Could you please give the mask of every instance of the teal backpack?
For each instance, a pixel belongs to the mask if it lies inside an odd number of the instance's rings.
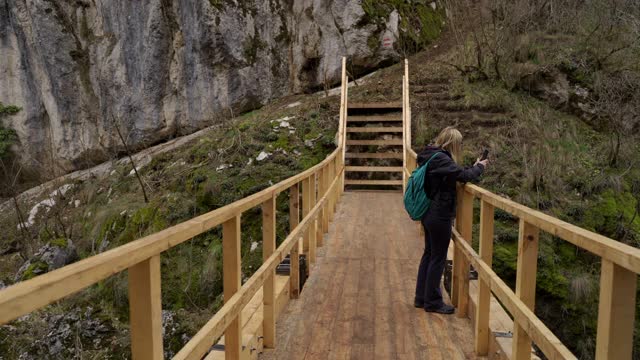
[[[426,173],[426,170],[430,162],[439,152],[437,152],[431,156],[427,162],[413,171],[408,181],[404,197],[404,204],[405,208],[412,220],[416,221],[421,219],[430,207],[431,201],[426,195],[424,189],[424,185]]]

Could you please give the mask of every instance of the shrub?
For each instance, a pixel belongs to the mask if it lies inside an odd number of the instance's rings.
[[[17,143],[17,136],[16,132],[12,129],[6,128],[0,124],[0,159],[6,159],[9,155],[11,146]],[[0,101],[0,120],[6,116],[13,115],[21,111],[20,107],[12,105],[5,105]]]

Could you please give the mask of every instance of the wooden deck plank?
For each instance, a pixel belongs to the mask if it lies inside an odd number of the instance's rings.
[[[354,102],[348,102],[348,109],[397,109],[398,111],[402,111],[402,101],[396,101],[394,102],[372,102],[368,103]]]
[[[391,359],[396,356],[393,341],[394,336],[392,326],[393,319],[391,307],[391,300],[389,296],[389,287],[390,279],[389,272],[385,271],[389,264],[389,260],[378,260],[379,263],[377,267],[378,271],[375,278],[375,317],[374,322],[375,342],[374,349],[376,356],[383,358]]]
[[[358,116],[348,116],[348,123],[364,123],[371,122],[369,123],[394,122],[401,122],[402,120],[401,115],[375,115],[371,116],[363,115]]]
[[[261,356],[262,360],[282,359],[475,359],[473,348],[473,329],[469,320],[452,316],[429,313],[413,307],[416,274],[424,243],[416,224],[404,213],[401,193],[359,192],[346,192],[343,197],[328,234],[326,244],[318,253],[318,261],[298,300],[289,302],[290,311],[285,311],[279,322],[284,321],[287,327],[278,326],[278,345],[275,350],[266,350]]]
[[[332,332],[333,326],[336,320],[336,314],[339,308],[342,292],[344,288],[341,286],[331,286],[326,293],[323,294],[322,305],[318,310],[318,316],[313,328],[311,329],[313,341],[309,345],[306,351],[306,358],[313,359],[326,359],[328,355],[328,351],[332,344]],[[338,284],[343,284],[346,273],[347,263],[346,259],[341,259],[334,264],[333,269],[322,269],[318,271],[328,271],[332,272],[333,281]]]
[[[361,153],[346,153],[346,158],[370,159],[403,159],[402,153],[397,152],[393,152],[371,153],[363,152]]]
[[[413,337],[414,331],[411,327],[411,315],[412,309],[404,290],[404,283],[403,278],[409,274],[404,274],[401,270],[402,265],[397,261],[391,260],[389,264],[388,271],[390,275],[390,292],[392,304],[393,322],[395,327],[394,332],[395,347],[397,356],[406,359],[416,357],[416,349],[415,338]]]
[[[349,179],[345,179],[345,184],[348,185],[368,185],[389,186],[402,185],[402,180],[361,180]]]
[[[386,127],[350,127],[346,128],[347,133],[402,133],[404,128],[400,127],[392,127],[388,126]]]
[[[313,276],[308,279],[304,287],[299,301],[302,302],[299,317],[300,321],[297,321],[293,330],[294,334],[286,352],[291,359],[299,359],[304,358],[304,355],[313,340],[313,330],[316,322],[319,316],[319,310],[323,306],[324,296],[317,296],[316,294],[326,294],[332,286],[331,278],[331,273],[327,271],[312,272]],[[310,286],[313,286],[313,290],[309,291]],[[316,292],[311,295],[310,292]]]
[[[366,345],[373,350],[375,339],[374,323],[375,315],[375,263],[371,261],[362,261],[361,266],[357,299],[358,303],[356,310],[355,318],[353,319],[354,327],[352,343]]]
[[[346,145],[351,146],[398,146],[403,145],[403,139],[376,140],[358,140],[346,139]]]
[[[401,173],[403,168],[402,167],[388,166],[346,166],[346,167],[345,171],[350,172],[397,172]]]
[[[360,269],[360,260],[356,259],[349,259],[347,267],[347,276],[344,283],[344,287],[340,304],[339,309],[336,315],[336,321],[333,328],[334,342],[329,355],[329,359],[350,359],[351,355],[351,340],[353,332],[353,315],[356,311],[358,304],[357,294],[359,283],[358,284]]]

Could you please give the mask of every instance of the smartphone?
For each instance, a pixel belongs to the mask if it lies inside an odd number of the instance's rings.
[[[483,152],[480,160],[483,161],[481,160],[486,160],[488,156],[489,150],[487,149],[486,148]]]

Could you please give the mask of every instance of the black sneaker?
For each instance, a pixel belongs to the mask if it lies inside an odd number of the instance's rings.
[[[424,304],[423,302],[418,300],[414,300],[414,307],[417,308],[424,308]]]
[[[450,305],[444,304],[441,307],[437,308],[425,308],[426,313],[427,312],[431,312],[443,314],[453,314],[456,308]]]

